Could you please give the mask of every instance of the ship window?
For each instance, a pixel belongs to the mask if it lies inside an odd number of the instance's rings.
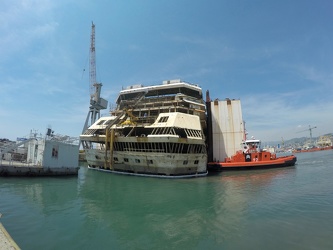
[[[178,153],[179,144],[177,143],[175,144],[174,153]]]
[[[105,125],[109,125],[113,120],[108,120],[103,124]]]
[[[178,143],[177,152],[175,153],[181,153],[181,148],[182,148],[180,143]]]
[[[150,164],[153,164],[153,160],[148,160],[149,165]]]
[[[114,161],[117,162],[118,160],[118,158],[116,157],[114,157]]]
[[[194,145],[190,144],[189,144],[187,150],[186,154],[187,153],[194,153],[192,152]]]
[[[190,130],[190,134],[192,137],[196,137],[195,136],[194,130]]]
[[[106,120],[101,120],[101,121],[96,124],[98,125],[102,125],[105,121]]]
[[[135,159],[136,164],[137,163],[140,163],[140,159]]]
[[[124,161],[127,162],[129,161],[128,158],[124,158]]]
[[[188,161],[186,159],[184,162],[183,160],[183,165],[187,165],[188,163]]]
[[[178,152],[181,153],[183,153],[183,149],[184,145],[183,142],[181,145],[180,143],[180,148]]]
[[[170,153],[174,153],[174,145],[176,144],[172,143],[170,145]]]
[[[184,154],[188,153],[188,149],[189,145],[187,144],[183,144],[182,151],[183,155]]]
[[[166,144],[165,149],[166,147],[166,153],[171,153],[171,150],[170,143],[164,143]]]
[[[162,116],[159,120],[158,122],[160,123],[167,122],[167,121],[169,117],[170,116]]]
[[[199,160],[195,160],[194,163],[194,164],[198,164],[199,162]]]

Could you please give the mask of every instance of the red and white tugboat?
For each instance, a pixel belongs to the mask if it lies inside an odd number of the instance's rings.
[[[261,141],[257,139],[252,138],[242,142],[242,146],[243,150],[239,150],[233,156],[225,158],[224,162],[208,162],[208,170],[220,170],[251,169],[257,169],[283,167],[294,166],[297,160],[296,156],[293,155],[277,157],[275,153],[272,153],[268,151],[261,149]]]

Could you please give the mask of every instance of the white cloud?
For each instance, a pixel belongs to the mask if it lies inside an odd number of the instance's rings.
[[[245,96],[241,101],[242,104],[243,118],[246,122],[248,130],[251,134],[253,133],[264,140],[269,141],[277,140],[280,136],[291,139],[300,136],[295,133],[300,130],[309,126],[317,126],[317,131],[318,135],[333,132],[333,117],[331,114],[331,110],[333,110],[333,100],[326,102],[322,105],[310,102],[300,106],[289,105],[289,102],[288,95],[280,95],[279,94],[272,96],[263,95],[249,96]]]
[[[11,3],[1,7],[3,8],[0,12],[0,52],[2,61],[10,58],[13,54],[24,50],[30,46],[33,46],[35,42],[43,38],[47,38],[53,34],[58,24],[52,20],[52,15],[53,1],[43,1],[26,0],[22,1],[7,1]]]

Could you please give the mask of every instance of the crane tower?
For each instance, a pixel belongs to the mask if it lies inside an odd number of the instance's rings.
[[[88,113],[83,129],[82,133],[91,125],[98,119],[100,118],[100,110],[106,109],[108,104],[107,100],[104,99],[100,97],[101,91],[102,83],[98,83],[96,80],[96,63],[95,40],[95,26],[93,22],[92,23],[92,27],[90,41],[90,54],[89,69],[90,97],[90,105]],[[84,145],[86,149],[87,145],[86,146]]]
[[[309,128],[298,132],[298,133],[306,131],[309,131],[310,133],[310,143],[312,143],[312,130],[318,127],[314,126],[312,128],[309,124]]]

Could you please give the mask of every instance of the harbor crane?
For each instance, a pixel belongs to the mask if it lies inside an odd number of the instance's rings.
[[[300,133],[305,131],[309,131],[310,135],[310,143],[312,143],[312,130],[318,127],[315,127],[317,126],[311,127],[309,124],[309,128],[298,132],[296,133]]]
[[[89,109],[85,123],[83,127],[82,133],[91,125],[97,120],[100,118],[100,110],[106,109],[108,104],[108,101],[100,97],[101,91],[102,83],[98,83],[96,80],[96,62],[95,39],[95,26],[93,22],[92,23],[92,27],[90,41],[90,59],[89,63],[90,87],[90,105]],[[83,147],[86,149],[87,145]],[[89,121],[90,119],[90,123],[89,125]]]

